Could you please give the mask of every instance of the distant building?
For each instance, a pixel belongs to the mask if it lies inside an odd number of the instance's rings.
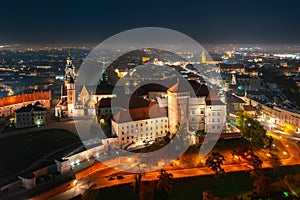
[[[253,106],[261,108],[263,115],[264,116],[269,119],[272,123],[283,126],[287,124],[291,125],[295,130],[295,132],[300,133],[300,112],[294,109],[294,110],[289,109],[281,107],[271,105],[267,106],[267,104],[264,104],[258,101],[253,99],[247,98],[247,99],[251,104]]]
[[[223,64],[219,64],[217,70],[218,73],[230,73],[234,72],[238,74],[244,74],[245,72],[245,66],[242,64],[225,64],[221,63]]]
[[[288,67],[288,63],[286,62],[280,62],[280,67]]]
[[[239,111],[239,110],[243,110],[244,107],[242,106],[246,105],[246,102],[242,99],[233,95],[229,94],[226,95],[227,111],[229,113],[233,113],[233,114]]]
[[[257,91],[262,90],[262,82],[263,82],[258,76],[242,75],[235,75],[234,73],[233,77],[235,78],[236,85],[238,90],[240,90]]]
[[[243,108],[244,111],[252,116],[255,116],[256,114],[256,108],[254,106],[250,105],[244,105]]]
[[[30,172],[26,173],[25,173],[17,177],[21,180],[22,187],[25,189],[31,189],[35,187],[36,185],[36,178],[34,174]]]
[[[50,108],[51,95],[51,91],[47,91],[45,92],[35,92],[27,94],[18,95],[6,97],[4,98],[0,98],[0,117],[3,117],[14,116],[14,111],[24,106],[38,102],[45,108]]]
[[[15,112],[15,124],[16,128],[24,128],[38,126],[45,125],[46,123],[46,108],[43,108],[40,103],[36,103],[34,104],[30,104],[21,108],[17,109]]]

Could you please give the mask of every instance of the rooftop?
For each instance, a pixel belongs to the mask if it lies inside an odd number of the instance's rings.
[[[245,111],[249,111],[248,112],[252,111],[256,111],[256,108],[250,105],[244,105],[243,107]]]
[[[96,105],[96,107],[101,108],[111,108],[113,103],[113,107],[119,107],[132,109],[137,108],[143,108],[148,107],[151,103],[151,101],[144,99],[145,98],[132,94],[134,95],[123,95],[113,98],[103,98],[98,101]],[[129,102],[129,106],[128,104]]]
[[[48,91],[44,92],[36,92],[28,94],[17,95],[3,98],[0,98],[0,106],[6,106],[20,103],[33,101],[44,100],[50,100],[51,98],[51,91]]]
[[[135,121],[150,119],[156,118],[167,117],[167,110],[164,108],[160,108],[158,104],[155,102],[151,102],[151,103],[148,107],[144,108],[139,108],[122,111],[119,111],[114,117],[114,121],[118,123],[123,123]]]
[[[33,104],[27,104],[29,105],[20,108],[14,111],[17,113],[29,112],[34,111],[46,111],[46,108],[41,107],[41,105],[36,103],[37,104],[31,105]]]

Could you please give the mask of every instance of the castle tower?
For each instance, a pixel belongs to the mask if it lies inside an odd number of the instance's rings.
[[[175,134],[177,130],[177,125],[180,124],[187,124],[188,114],[188,103],[189,93],[187,89],[178,81],[176,84],[167,90],[168,98],[168,113],[169,127],[171,134]]]
[[[75,97],[75,67],[72,63],[72,59],[70,55],[69,55],[66,60],[65,75],[65,85],[67,89],[67,101],[68,117],[73,117],[74,115]]]

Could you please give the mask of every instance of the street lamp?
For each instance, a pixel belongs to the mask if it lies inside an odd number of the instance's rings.
[[[73,185],[76,186],[77,186],[78,181],[76,179],[73,181]]]

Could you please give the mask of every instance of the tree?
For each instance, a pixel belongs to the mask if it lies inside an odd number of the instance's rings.
[[[272,182],[272,180],[270,178],[263,175],[261,175],[258,180],[254,181],[255,192],[257,192],[257,194],[258,194],[260,198],[265,199],[269,197],[270,197],[271,193],[271,191],[272,191],[270,186]]]
[[[140,193],[141,184],[141,180],[142,176],[141,173],[137,173],[139,174],[136,174],[134,182],[133,181],[133,186],[137,196],[137,199],[139,199]]]
[[[202,195],[202,199],[205,200],[219,200],[219,198],[212,194],[210,191],[207,190],[203,192]]]
[[[247,156],[248,162],[248,164],[252,166],[253,170],[252,171],[252,175],[255,176],[259,175],[260,174],[260,170],[262,167],[262,163],[263,163],[258,156],[253,153],[253,151],[251,151],[250,155]]]
[[[239,127],[244,138],[248,140],[254,147],[259,148],[264,148],[265,146],[266,140],[268,140],[267,136],[266,135],[266,131],[262,125],[258,121],[254,119],[248,114],[242,111],[239,111],[237,114],[237,118],[236,123],[238,127]]]
[[[270,136],[266,136],[266,149],[271,150],[274,139]]]
[[[197,141],[199,144],[203,142],[205,138],[206,133],[205,132],[204,130],[198,130],[195,132],[196,138],[197,136]]]
[[[169,199],[172,193],[173,186],[174,180],[173,175],[172,173],[168,173],[163,169],[161,169],[159,174],[158,179],[156,183],[155,192],[155,199]]]
[[[213,152],[211,156],[208,157],[205,163],[207,167],[208,166],[213,172],[215,172],[216,177],[218,177],[224,174],[225,172],[225,171],[221,166],[225,160],[224,156],[221,153],[217,152]]]
[[[173,138],[174,142],[176,142],[177,146],[176,144],[176,151],[182,152],[182,150],[186,150],[189,147],[190,143],[188,138],[188,134],[186,130],[186,125],[181,125],[179,124],[176,126],[177,130],[175,136],[175,138]]]
[[[272,166],[274,171],[278,171],[278,170],[281,166],[282,164],[278,156],[279,155],[273,154],[271,154],[270,161],[270,162]]]
[[[236,194],[232,195],[225,199],[230,200],[243,200],[243,197],[238,197],[238,195],[234,195]]]
[[[254,191],[250,194],[246,196],[251,200],[256,200],[260,199],[259,196],[259,194],[255,191]]]
[[[296,182],[295,177],[291,175],[286,175],[283,180],[284,183],[291,192],[293,193],[293,192],[297,185]]]

